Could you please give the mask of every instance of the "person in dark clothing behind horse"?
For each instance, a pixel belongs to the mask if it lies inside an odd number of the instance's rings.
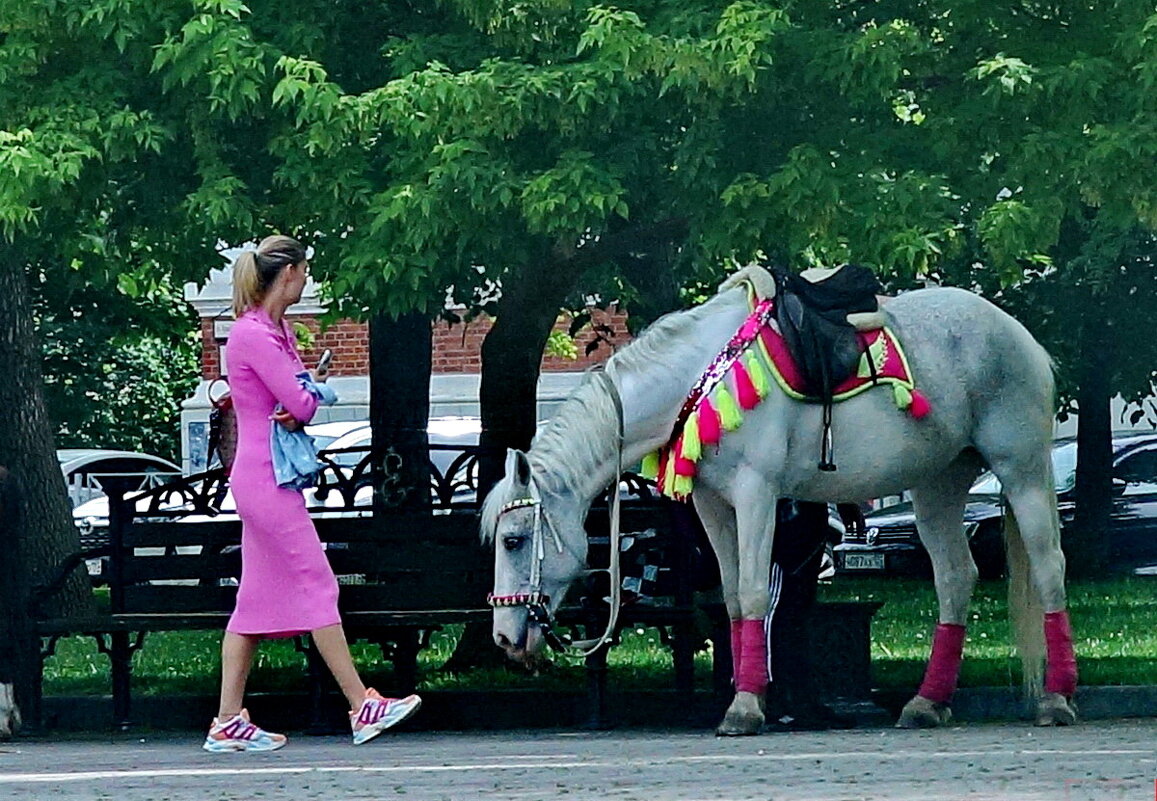
[[[811,613],[816,602],[818,579],[822,560],[832,532],[827,504],[786,499],[779,499],[769,582],[770,603],[765,622],[769,658],[768,728],[781,730],[818,729],[849,726],[852,722],[836,714],[819,700],[820,689],[815,683],[809,632]],[[698,585],[702,588],[718,586],[720,580],[714,554],[693,507],[687,504],[688,517],[695,532],[697,548],[702,557]],[[862,526],[862,515],[856,504],[839,504],[838,511],[845,526]],[[715,647],[731,647],[725,641]]]
[[[816,684],[809,633],[822,559],[833,531],[829,524],[829,508],[828,504],[781,499],[777,506],[777,522],[769,581],[770,604],[765,621],[765,632],[768,639],[768,728],[786,730],[848,727],[852,722],[836,714],[820,701],[821,688]],[[862,517],[854,504],[840,504],[838,513],[846,526],[857,525]]]

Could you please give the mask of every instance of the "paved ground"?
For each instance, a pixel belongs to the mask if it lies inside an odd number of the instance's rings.
[[[284,750],[270,754],[208,755],[199,750],[199,739],[172,735],[114,740],[19,741],[0,745],[0,799],[114,799],[118,801],[277,799],[405,799],[409,801],[514,801],[596,799],[623,801],[884,801],[1151,801],[1157,776],[1157,720],[1086,723],[1070,729],[1040,730],[1023,725],[974,725],[933,732],[909,732],[884,729],[766,735],[740,739],[718,739],[707,733],[681,731],[442,733],[396,732],[356,750],[343,739],[296,736]]]

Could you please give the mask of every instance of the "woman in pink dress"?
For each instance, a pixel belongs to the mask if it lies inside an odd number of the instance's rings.
[[[235,607],[223,638],[221,695],[218,715],[211,726],[203,748],[211,752],[276,750],[286,744],[286,736],[267,732],[252,724],[242,704],[246,681],[259,640],[309,634],[349,702],[354,745],[362,744],[414,713],[422,702],[415,694],[403,699],[389,699],[364,686],[353,664],[337,607],[338,586],[300,492],[276,485],[270,443],[271,424],[279,424],[292,431],[304,426],[313,416],[319,403],[296,376],[305,369],[297,352],[295,336],[284,318],[285,309],[300,300],[309,270],[304,246],[287,236],[272,236],[238,258],[233,269],[233,310],[236,320],[229,337],[226,352],[230,386],[237,418],[238,445],[229,480],[242,525],[242,572]],[[324,381],[326,376],[313,374],[314,381]]]

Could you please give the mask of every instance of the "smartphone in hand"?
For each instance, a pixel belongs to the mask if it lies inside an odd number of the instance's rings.
[[[316,371],[316,375],[319,377],[325,376],[329,371],[330,364],[333,357],[333,351],[327,348],[321,356],[317,364]]]

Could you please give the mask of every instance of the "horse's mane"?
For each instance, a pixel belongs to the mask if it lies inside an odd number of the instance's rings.
[[[617,373],[631,373],[653,368],[678,364],[683,356],[671,344],[693,338],[704,322],[717,315],[727,313],[731,308],[731,303],[740,296],[729,291],[743,284],[739,281],[751,268],[745,268],[721,284],[718,293],[700,305],[666,314],[644,329],[637,338],[610,357],[607,368]]]
[[[593,372],[588,371],[577,388],[534,439],[528,455],[536,488],[542,496],[555,496],[572,490],[590,475],[591,466],[600,463],[613,453],[614,441],[610,434],[617,426],[616,411],[601,382],[597,381]],[[484,501],[480,513],[483,542],[492,540],[502,506],[522,495],[512,482],[505,478],[494,486]]]
[[[534,438],[529,457],[536,486],[543,496],[570,494],[587,482],[614,453],[617,413],[603,383],[596,379],[593,371],[588,371],[577,388]],[[715,315],[728,313],[739,295],[731,291],[742,284],[754,269],[768,276],[764,269],[748,267],[731,276],[711,299],[700,305],[666,314],[647,327],[632,341],[612,355],[606,363],[606,371],[612,375],[632,374],[643,370],[664,372],[679,365],[683,356],[675,343],[693,338],[704,322]],[[487,542],[494,536],[500,509],[517,495],[512,482],[504,480],[496,484],[486,498],[480,512],[482,537]]]

